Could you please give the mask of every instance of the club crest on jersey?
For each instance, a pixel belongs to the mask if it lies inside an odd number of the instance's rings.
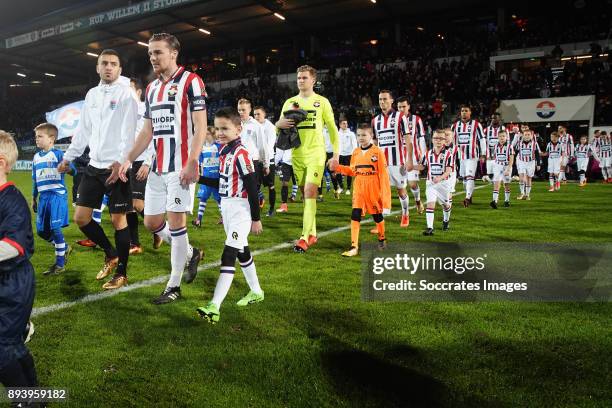
[[[376,155],[372,155],[374,156],[371,156],[371,161],[373,162],[377,162],[377,160],[378,160]]]
[[[390,127],[395,127],[396,122],[394,118],[392,118],[390,122]]]
[[[117,101],[115,100],[111,100],[110,103],[110,108],[111,110],[115,110],[117,106]]]
[[[317,101],[313,103],[313,106],[316,108],[320,107],[321,105],[319,101]]]
[[[174,85],[171,85],[168,91],[168,96],[171,97],[175,96],[177,94],[178,90],[178,85],[176,84],[172,84]]]

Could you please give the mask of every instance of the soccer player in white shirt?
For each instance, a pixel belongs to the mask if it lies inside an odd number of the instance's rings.
[[[266,109],[262,106],[256,106],[254,109],[254,118],[260,125],[262,130],[263,142],[265,146],[268,159],[269,167],[267,174],[264,169],[263,185],[269,189],[269,209],[265,216],[274,216],[276,195],[275,184],[275,145],[277,136],[276,132],[276,128],[273,123],[266,118]]]
[[[350,165],[350,161],[354,150],[358,147],[357,138],[354,132],[348,128],[348,121],[345,119],[341,119],[339,123],[339,128],[338,132],[340,144],[339,164],[347,166]],[[350,196],[351,192],[352,176],[346,176],[346,189],[345,194]],[[340,181],[340,188],[343,188],[341,175],[337,174]]]
[[[195,192],[195,184],[199,177],[199,157],[207,130],[205,92],[204,84],[198,75],[187,71],[181,66],[177,66],[177,59],[180,48],[179,40],[170,33],[153,34],[149,41],[148,54],[154,71],[159,77],[147,86],[145,97],[146,108],[143,127],[135,142],[134,147],[121,167],[122,178],[133,162],[144,151],[153,139],[155,150],[155,157],[145,190],[145,226],[171,245],[171,273],[166,287],[158,297],[153,300],[154,305],[176,301],[181,295],[180,284],[186,264],[185,282],[190,283],[196,277],[198,264],[202,257],[202,252],[189,244],[186,223],[186,214],[192,212]]]
[[[454,142],[454,133],[451,128],[444,128],[445,140],[445,148],[450,150],[451,158],[451,163],[452,170],[449,176],[448,181],[449,194],[448,195],[448,216],[450,217],[452,211],[453,197],[456,190],[457,176],[456,162],[457,158],[457,147]],[[446,228],[448,230],[448,224]]]
[[[450,211],[450,207],[448,203],[449,189],[448,179],[453,170],[452,163],[452,151],[444,146],[446,139],[444,130],[435,130],[432,138],[433,148],[427,151],[423,156],[420,163],[415,167],[420,170],[427,168],[426,195],[427,204],[426,209],[426,214],[427,228],[422,234],[426,236],[430,236],[434,234],[434,212],[436,203],[440,203],[443,208],[443,230],[449,230]]]
[[[567,184],[566,173],[568,163],[574,156],[574,139],[572,135],[568,133],[566,127],[562,125],[558,126],[559,142],[562,146],[564,153],[560,164],[559,181],[563,183],[563,184]]]
[[[596,131],[595,136],[592,143],[594,150],[597,154],[599,158],[599,167],[601,168],[603,179],[603,183],[612,183],[612,145],[610,137],[606,131]]]
[[[412,156],[413,163],[418,163],[421,159],[422,155],[426,152],[425,132],[423,123],[421,117],[417,115],[411,114],[409,99],[405,96],[397,98],[397,107],[399,112],[402,112],[406,120],[407,125],[405,137],[412,142],[413,155]],[[421,202],[420,196],[419,177],[419,170],[413,170],[407,173],[408,186],[409,186],[413,195],[418,214],[422,214],[424,210],[424,206]]]
[[[560,189],[559,174],[564,151],[563,146],[559,142],[559,138],[558,134],[555,130],[550,136],[551,141],[547,144],[546,151],[541,153],[542,156],[548,156],[548,168],[550,187],[548,191],[552,192]]]
[[[251,102],[247,99],[241,98],[238,102],[237,110],[240,116],[242,124],[242,130],[241,137],[242,143],[249,152],[251,157],[254,162],[255,170],[257,176],[259,203],[261,209],[265,205],[265,201],[261,186],[263,182],[263,178],[269,174],[270,168],[269,154],[264,136],[262,127],[258,121],[250,115],[252,110]]]
[[[466,193],[466,197],[463,202],[464,206],[467,207],[472,204],[472,196],[474,189],[474,180],[476,173],[477,163],[480,156],[480,162],[484,162],[486,155],[486,142],[483,129],[478,121],[471,119],[471,107],[462,104],[460,112],[461,119],[452,125],[455,136],[455,144],[457,145],[460,162],[459,174],[463,179],[464,186]]]
[[[263,231],[257,194],[257,183],[253,164],[247,149],[241,143],[241,121],[236,111],[231,108],[223,108],[216,112],[214,122],[218,139],[224,146],[220,153],[220,179],[199,179],[205,184],[213,186],[218,185],[226,235],[225,244],[221,258],[220,275],[216,285],[212,299],[207,305],[197,308],[197,313],[203,318],[213,324],[219,321],[221,305],[230,289],[235,272],[235,263],[238,259],[248,285],[250,289],[249,293],[237,302],[237,306],[247,306],[264,300],[264,294],[259,283],[253,258],[248,245],[248,237],[249,233],[259,234]]]
[[[583,187],[587,184],[586,173],[588,167],[589,157],[591,153],[597,162],[601,162],[601,161],[591,144],[588,143],[588,136],[583,134],[580,138],[579,143],[575,147],[574,151],[577,159],[577,168],[579,175],[579,186]]]
[[[89,144],[90,151],[90,161],[79,187],[74,218],[81,231],[92,241],[102,248],[105,253],[104,266],[96,276],[98,280],[104,279],[116,268],[114,276],[103,285],[103,289],[115,289],[127,284],[127,269],[130,245],[130,234],[126,219],[126,213],[132,209],[132,197],[129,179],[125,177],[119,180],[121,163],[127,156],[133,145],[137,120],[137,103],[128,84],[120,80],[121,64],[118,52],[112,50],[104,50],[99,55],[96,69],[100,77],[99,85],[89,90],[85,99],[77,129],[58,169],[61,173],[69,170],[69,163],[81,155]],[[115,230],[115,241],[116,249],[112,246],[101,226],[92,219],[93,210],[99,208],[105,193],[109,198],[109,209],[113,226]]]
[[[407,179],[407,171],[413,170],[412,151],[412,144],[410,140],[405,138],[407,126],[403,113],[394,110],[392,105],[394,101],[391,91],[382,89],[379,93],[379,104],[381,112],[372,119],[372,127],[374,130],[374,135],[387,160],[389,176],[391,185],[396,187],[402,210],[402,214],[400,223],[400,227],[409,227],[409,200],[406,189]],[[375,233],[373,229],[371,232]]]
[[[498,136],[499,132],[506,129],[501,123],[501,119],[499,113],[494,113],[491,117],[491,121],[489,126],[487,126],[484,130],[487,146],[487,156],[486,169],[487,175],[491,180],[493,176],[493,167],[494,159],[492,156],[493,151],[498,142]]]
[[[532,183],[532,179],[535,173],[536,169],[539,170],[539,162],[541,153],[539,145],[532,130],[527,129],[522,132],[521,139],[514,147],[517,167],[517,171],[519,176],[520,195],[516,198],[519,200],[530,200],[530,195]]]
[[[498,142],[493,151],[492,155],[494,162],[492,167],[493,175],[493,199],[490,203],[490,205],[493,209],[497,209],[497,205],[499,194],[499,189],[503,181],[505,193],[504,207],[510,207],[510,188],[512,168],[514,160],[514,151],[511,145],[508,141],[508,136],[505,130],[503,130],[498,133]]]

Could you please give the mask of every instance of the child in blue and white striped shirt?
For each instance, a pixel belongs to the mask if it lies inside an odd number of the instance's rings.
[[[33,211],[37,213],[36,224],[38,235],[55,246],[55,263],[42,274],[47,275],[62,273],[65,269],[66,257],[70,249],[65,242],[62,229],[69,225],[67,191],[63,174],[58,171],[57,166],[62,162],[64,153],[53,147],[59,131],[55,125],[48,123],[42,123],[35,128],[36,145],[41,150],[36,153],[33,159],[32,171],[33,187],[32,194],[33,198],[32,207]],[[74,175],[77,169],[71,163],[69,174]]]

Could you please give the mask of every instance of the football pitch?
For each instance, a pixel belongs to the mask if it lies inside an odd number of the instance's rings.
[[[608,303],[448,302],[396,303],[362,302],[360,257],[344,259],[340,254],[350,246],[350,197],[343,195],[338,201],[329,192],[318,206],[317,228],[323,236],[307,254],[294,254],[289,245],[301,232],[301,203],[290,203],[288,213],[263,218],[264,234],[249,237],[250,250],[263,251],[254,257],[266,301],[241,309],[234,303],[249,291],[239,268],[217,325],[210,325],[196,316],[195,309],[210,299],[219,273],[217,266],[225,239],[215,203],[210,201],[200,230],[189,225],[190,243],[204,249],[206,256],[195,282],[182,286],[182,300],[158,307],[150,302],[164,287],[170,265],[168,244],[156,251],[151,248],[151,235],[140,225],[144,254],[130,257],[128,290],[98,298],[102,283],[94,279],[104,260],[102,251],[75,246],[74,242],[84,237],[73,223],[64,230],[67,242],[74,247],[65,273],[57,276],[41,276],[54,259],[52,245],[36,237],[33,260],[37,281],[34,322],[37,331],[28,345],[34,356],[41,386],[68,389],[69,401],[54,406],[118,407],[322,407],[435,406],[496,407],[611,406],[612,306]],[[532,201],[515,201],[519,184],[513,183],[511,208],[490,209],[492,186],[479,183],[472,208],[462,208],[462,187],[459,183],[449,231],[441,231],[441,209],[436,210],[435,236],[424,238],[425,217],[412,210],[410,228],[401,229],[396,215],[386,219],[388,243],[435,242],[573,242],[594,243],[612,241],[611,186],[592,183],[582,190],[573,182],[554,193],[547,192],[548,183],[537,182],[532,189]],[[8,177],[31,200],[31,178],[28,172],[13,172]],[[361,243],[376,242],[369,223],[362,226]],[[112,242],[112,229],[106,212],[102,222]],[[401,208],[395,198],[393,211]]]

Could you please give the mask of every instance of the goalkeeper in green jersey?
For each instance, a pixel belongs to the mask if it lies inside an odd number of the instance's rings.
[[[338,166],[339,147],[338,131],[334,119],[334,114],[330,103],[327,98],[315,93],[313,88],[316,81],[317,71],[312,67],[306,65],[297,68],[297,86],[299,90],[299,94],[288,99],[283,106],[280,119],[275,126],[280,129],[286,129],[296,126],[293,120],[284,117],[282,113],[292,109],[304,109],[308,114],[307,118],[297,125],[300,142],[300,146],[292,149],[293,170],[298,184],[303,191],[304,201],[303,230],[300,239],[295,243],[294,251],[304,253],[317,242],[316,222],[317,198],[318,189],[324,172],[327,158],[322,126],[327,125],[333,150],[333,156],[329,161],[332,168]]]

